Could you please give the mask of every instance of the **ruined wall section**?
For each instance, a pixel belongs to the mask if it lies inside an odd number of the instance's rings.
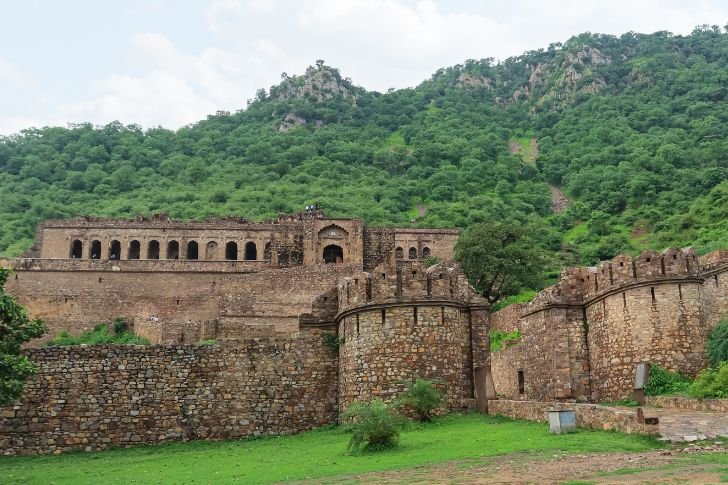
[[[505,318],[496,314],[491,320],[497,322],[499,326],[512,329],[515,325],[522,335],[521,341],[506,341],[503,350],[491,352],[491,368],[497,394],[512,399],[544,400],[548,401],[568,399],[586,401],[591,398],[591,389],[589,369],[589,357],[582,309],[578,307],[562,306],[539,309],[521,316],[517,322],[513,322],[514,313],[507,314]]]
[[[428,255],[436,257],[443,261],[453,260],[454,256],[454,247],[459,233],[457,230],[437,229],[397,228],[395,231],[395,252],[403,255],[395,259],[402,260],[422,260]]]
[[[635,258],[620,255],[593,268],[572,268],[565,270],[559,283],[544,290],[528,304],[506,309],[491,316],[492,328],[507,331],[517,328],[524,334],[521,342],[491,356],[496,391],[513,399],[555,399],[568,397],[569,389],[558,382],[566,382],[566,368],[570,368],[573,397],[589,396],[592,400],[618,399],[627,396],[632,390],[635,364],[642,362],[652,362],[672,370],[694,376],[707,365],[705,347],[709,332],[728,310],[728,295],[722,282],[728,271],[728,253],[721,250],[698,259],[692,249],[669,248],[661,253],[647,250]],[[518,385],[518,371],[523,372],[524,387]]]
[[[364,255],[363,264],[364,271],[370,271],[382,264],[390,264],[394,261],[395,239],[395,230],[392,228],[365,228],[363,236]]]
[[[33,343],[40,344],[65,329],[74,335],[93,328],[96,323],[109,322],[118,317],[124,318],[136,332],[156,343],[193,343],[208,339],[233,339],[294,332],[298,329],[299,315],[311,312],[313,303],[320,295],[336,287],[340,277],[354,272],[354,268],[344,265],[327,265],[268,270],[251,273],[213,272],[157,272],[128,270],[123,263],[140,263],[121,260],[115,268],[107,262],[76,262],[66,260],[58,263],[89,264],[86,271],[49,270],[47,266],[52,263],[44,260],[39,269],[18,269],[11,277],[6,287],[29,311],[31,316],[43,319],[50,329],[45,338]]]
[[[38,374],[29,380],[22,396],[15,405],[0,408],[0,449],[3,454],[31,454],[82,449],[89,450],[190,439],[219,439],[294,433],[337,422],[337,356],[323,344],[323,329],[304,329],[301,333],[289,338],[248,339],[233,346],[122,346],[56,347],[30,350],[29,355],[40,366]]]
[[[449,407],[462,407],[473,398],[473,367],[488,365],[487,330],[488,323],[487,304],[473,293],[459,267],[453,264],[441,264],[428,268],[417,262],[401,265],[381,265],[370,272],[358,272],[341,280],[339,287],[338,333],[344,339],[340,349],[340,368],[339,379],[340,403],[342,410],[356,400],[370,400],[376,397],[391,401],[400,395],[417,376],[438,380],[447,394]]]

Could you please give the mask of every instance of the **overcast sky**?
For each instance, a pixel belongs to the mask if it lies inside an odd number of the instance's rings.
[[[616,34],[632,31],[650,33],[661,29],[684,35],[700,24],[725,26],[728,21],[728,0],[383,0],[214,0],[206,2],[187,0],[127,0],[114,2],[95,0],[0,0],[0,134],[10,134],[28,127],[89,121],[101,125],[117,119],[125,124],[176,128],[196,121],[219,109],[232,111],[243,108],[258,88],[277,84],[281,73],[299,74],[320,58],[365,88],[380,91],[417,85],[439,68],[459,63],[469,58],[505,58],[549,45],[585,31]]]

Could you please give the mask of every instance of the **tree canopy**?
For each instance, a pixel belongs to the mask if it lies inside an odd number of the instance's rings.
[[[481,224],[472,225],[460,235],[455,247],[455,257],[461,264],[472,286],[492,304],[505,296],[515,295],[526,289],[539,288],[543,282],[544,254],[533,234],[533,229],[525,226],[506,223]]]
[[[45,332],[45,327],[40,320],[29,318],[25,309],[15,301],[13,297],[4,291],[4,287],[9,274],[8,270],[0,267],[0,405],[6,405],[13,402],[21,393],[25,379],[36,372],[36,365],[26,356],[21,354],[21,348],[22,344],[40,336]]]

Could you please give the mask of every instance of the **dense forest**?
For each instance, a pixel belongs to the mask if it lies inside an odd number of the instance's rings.
[[[123,217],[166,211],[174,218],[189,219],[236,214],[259,221],[318,202],[330,216],[362,217],[368,224],[462,228],[477,222],[510,221],[533,226],[538,239],[553,256],[552,271],[565,264],[586,263],[647,248],[694,245],[699,253],[728,245],[728,92],[728,34],[717,27],[700,26],[689,36],[627,33],[619,37],[587,33],[498,63],[488,57],[441,69],[417,87],[380,93],[367,91],[319,60],[301,76],[281,75],[281,83],[267,90],[261,89],[245,108],[233,113],[221,112],[176,131],[115,123],[100,127],[89,124],[23,130],[20,134],[0,138],[0,255],[18,255],[31,246],[35,225],[39,220],[84,215]],[[565,194],[569,201],[552,208],[552,192]]]

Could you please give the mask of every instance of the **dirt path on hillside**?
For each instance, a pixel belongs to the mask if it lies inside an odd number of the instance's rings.
[[[464,461],[454,461],[436,465],[417,467],[401,471],[377,472],[318,480],[317,483],[339,484],[351,482],[373,484],[427,483],[446,484],[529,484],[549,484],[566,482],[575,480],[601,484],[632,483],[676,483],[709,484],[718,483],[728,475],[728,466],[713,464],[686,463],[683,459],[690,455],[679,451],[651,451],[640,453],[613,453],[580,455],[535,453],[531,454],[518,454]],[[725,453],[725,449],[717,452]]]

